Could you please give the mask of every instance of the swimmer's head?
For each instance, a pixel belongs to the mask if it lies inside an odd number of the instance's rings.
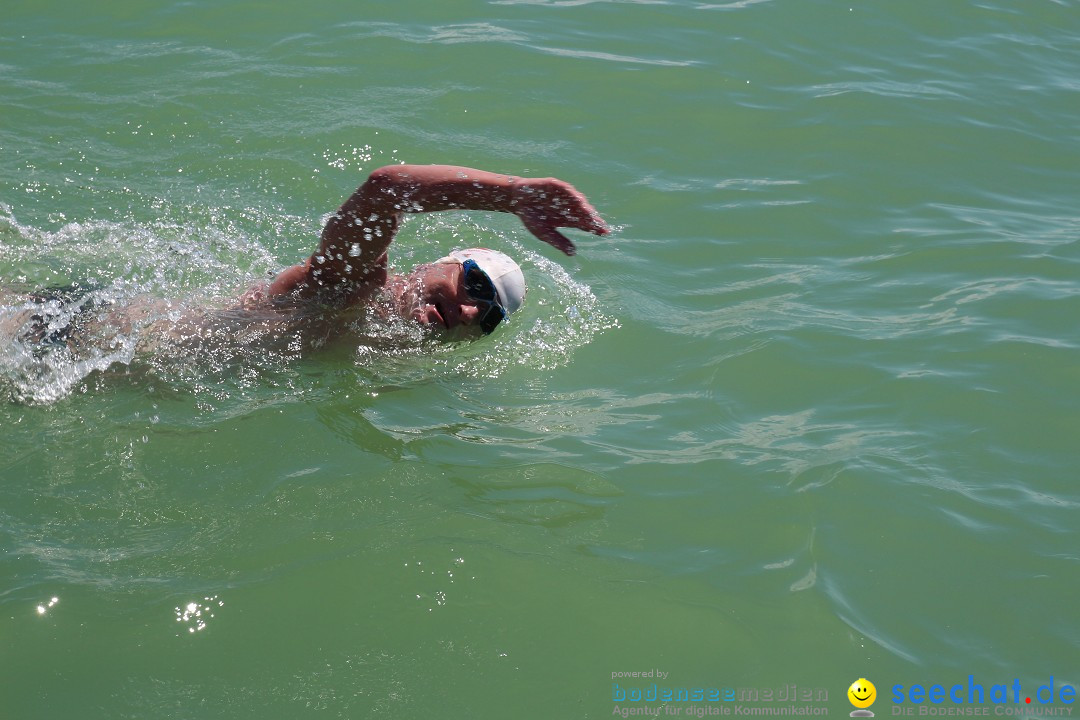
[[[466,261],[472,260],[491,282],[497,294],[496,301],[508,315],[520,308],[523,304],[527,289],[523,273],[519,265],[507,255],[501,252],[484,248],[471,248],[456,251],[436,262],[458,262],[464,266]]]
[[[432,263],[419,266],[408,276],[402,299],[403,310],[408,317],[428,326],[450,330],[460,327],[466,330],[476,329],[488,334],[507,316],[521,307],[527,290],[521,269],[515,261],[503,253],[485,248],[472,248],[456,251]]]

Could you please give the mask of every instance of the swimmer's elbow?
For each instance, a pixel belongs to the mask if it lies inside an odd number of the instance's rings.
[[[376,169],[370,173],[364,185],[374,188],[379,188],[391,186],[397,182],[395,169],[403,166],[396,166],[388,165]]]
[[[364,184],[365,189],[377,192],[394,192],[404,188],[410,187],[416,184],[416,166],[404,165],[387,165],[372,171]]]
[[[362,201],[365,211],[370,210],[380,213],[388,213],[395,214],[401,211],[403,202],[411,196],[418,185],[411,171],[411,166],[391,165],[378,168],[371,173],[356,194],[357,199]]]

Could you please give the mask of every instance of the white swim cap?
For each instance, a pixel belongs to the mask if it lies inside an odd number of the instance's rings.
[[[437,262],[462,262],[470,258],[488,275],[495,287],[499,303],[509,315],[522,306],[527,291],[524,276],[518,264],[507,255],[501,252],[484,248],[471,248],[452,252],[449,256]]]

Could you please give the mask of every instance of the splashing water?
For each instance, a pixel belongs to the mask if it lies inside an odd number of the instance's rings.
[[[131,366],[154,324],[174,318],[177,308],[161,301],[166,298],[183,297],[197,303],[215,304],[278,263],[258,243],[250,243],[227,222],[182,224],[165,220],[152,224],[107,221],[69,222],[52,231],[20,224],[7,206],[0,209],[0,396],[19,402],[50,403],[68,395],[91,374],[119,366]]]
[[[442,342],[424,328],[386,313],[386,308],[373,307],[349,320],[343,337],[339,317],[267,317],[226,310],[248,286],[273,275],[283,263],[221,211],[204,211],[186,222],[70,222],[52,231],[21,225],[8,207],[0,207],[0,396],[16,403],[51,404],[75,392],[88,392],[90,377],[150,377],[178,391],[217,403],[266,386],[296,391],[296,361],[314,349],[356,367],[358,382],[409,383],[435,376],[496,377],[515,365],[547,370],[566,363],[575,349],[618,322],[604,315],[594,294],[559,265],[519,245],[512,230],[482,225],[460,215],[416,217],[394,246],[399,272],[432,257],[433,247],[510,246],[530,279],[529,303],[493,335],[476,342]],[[279,233],[312,237],[303,219],[280,215],[260,219]]]

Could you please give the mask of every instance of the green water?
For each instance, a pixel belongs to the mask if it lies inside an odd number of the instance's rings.
[[[528,305],[489,339],[399,354],[341,346],[297,356],[105,357],[100,369],[0,348],[0,718],[602,718],[635,704],[613,702],[613,673],[661,669],[672,687],[825,688],[831,718],[848,714],[847,686],[862,676],[878,685],[877,717],[892,716],[891,686],[968,684],[1080,685],[1078,432],[1080,428],[1080,215],[1076,208],[1080,161],[1080,8],[1076,2],[742,0],[291,3],[8,1],[0,28],[0,287],[38,287],[88,280],[121,300],[144,295],[214,304],[310,252],[323,219],[377,166],[396,162],[457,164],[574,182],[615,229],[607,239],[579,236],[579,255],[569,259],[532,239],[512,217],[476,213],[410,217],[392,253],[400,269],[470,244],[500,248],[520,257],[531,285]]]

